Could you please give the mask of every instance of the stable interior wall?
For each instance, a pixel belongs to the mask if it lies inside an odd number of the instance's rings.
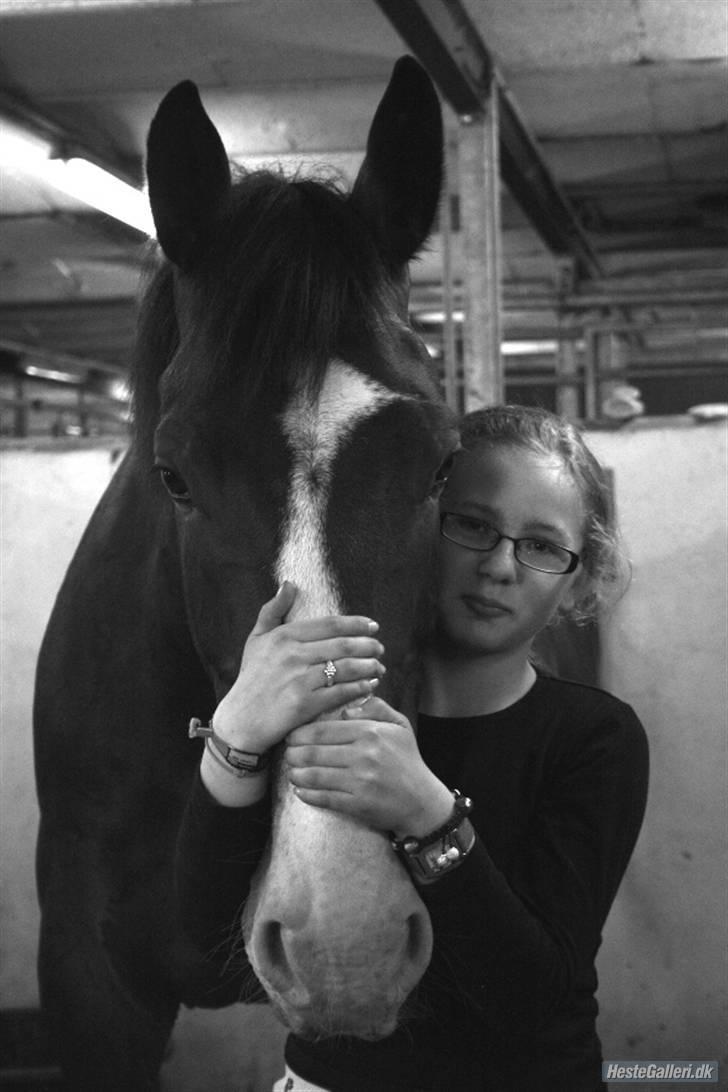
[[[725,421],[696,425],[688,418],[641,420],[618,431],[589,433],[591,450],[613,471],[618,515],[633,568],[632,586],[602,629],[602,683],[633,706],[646,727],[650,746],[651,772],[647,813],[636,851],[608,921],[599,960],[601,1032],[606,1058],[718,1060],[727,1066],[728,988],[728,859],[726,839],[726,805],[728,616],[727,559],[728,525]]]
[[[599,963],[601,1026],[605,1058],[719,1059],[727,1025],[725,931],[727,917],[724,788],[726,748],[726,435],[724,423],[696,426],[682,418],[635,422],[618,431],[589,433],[591,448],[614,473],[617,504],[634,570],[633,586],[601,629],[603,684],[633,705],[648,730],[652,765],[650,797],[642,836],[607,925]],[[0,1007],[37,1006],[35,967],[38,919],[33,871],[37,811],[32,770],[31,710],[35,662],[43,630],[67,564],[93,508],[117,465],[119,450],[116,444],[66,450],[18,447],[2,451],[0,569],[2,575],[0,797]],[[266,1007],[236,1007],[221,1013],[183,1011],[162,1080],[166,1092],[268,1092],[273,1077],[279,1075],[284,1034]]]
[[[35,965],[39,916],[35,891],[34,860],[38,813],[34,782],[31,719],[36,660],[47,620],[65,571],[91,513],[111,477],[117,461],[118,445],[49,444],[32,447],[12,443],[0,451],[0,1005],[3,1009],[38,1005]]]

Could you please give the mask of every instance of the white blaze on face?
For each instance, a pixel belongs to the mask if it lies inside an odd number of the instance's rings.
[[[283,761],[279,767],[269,854],[256,874],[244,914],[245,947],[256,976],[289,1027],[302,1035],[350,1034],[376,1038],[393,1033],[400,1004],[418,982],[430,961],[432,938],[430,920],[414,886],[383,835],[351,817],[331,809],[310,807],[292,792]],[[329,565],[324,532],[335,461],[341,445],[357,425],[402,396],[369,379],[341,360],[332,361],[318,398],[299,393],[280,417],[292,458],[287,511],[276,569],[277,580],[290,579],[299,589],[293,612],[300,619],[340,612],[343,604]]]
[[[334,461],[340,444],[360,421],[374,414],[384,405],[402,396],[393,392],[339,359],[330,363],[320,394],[315,400],[304,392],[297,394],[282,415],[282,427],[291,449],[293,461],[289,486],[288,507],[276,570],[276,581],[289,580],[297,586],[299,594],[288,619],[317,617],[342,612],[341,596],[330,568],[324,541],[325,518]]]

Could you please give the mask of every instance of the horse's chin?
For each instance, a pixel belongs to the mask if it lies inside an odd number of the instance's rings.
[[[277,1017],[293,1034],[302,1039],[314,1042],[328,1039],[347,1038],[355,1038],[370,1042],[376,1042],[388,1037],[396,1031],[399,1021],[399,1004],[384,1014],[380,1011],[368,1013],[362,1012],[344,1019],[337,1018],[335,1014],[329,1014],[330,1020],[322,1019],[322,1014],[326,1011],[325,1007],[316,1006],[304,1009],[294,1009],[278,1000],[272,1002]]]

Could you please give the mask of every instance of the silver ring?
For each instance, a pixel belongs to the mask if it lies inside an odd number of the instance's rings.
[[[333,685],[337,670],[335,663],[331,660],[327,660],[322,670],[325,678],[325,686],[330,687]]]

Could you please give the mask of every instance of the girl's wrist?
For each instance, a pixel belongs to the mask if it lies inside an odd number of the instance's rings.
[[[265,796],[268,786],[268,775],[267,771],[244,777],[238,777],[232,769],[228,771],[212,753],[207,745],[203,750],[200,768],[200,775],[204,786],[217,803],[226,807],[242,807],[254,804]]]
[[[410,836],[418,838],[423,837],[446,822],[453,810],[453,793],[438,779],[434,787],[428,789],[427,794],[421,798],[416,808],[411,811],[408,817],[403,818],[401,825],[394,829],[392,833],[398,838],[404,838]]]
[[[220,737],[230,746],[243,751],[261,754],[267,752],[271,745],[258,738],[259,734],[250,730],[249,718],[242,716],[233,716],[221,705],[216,709],[211,722],[214,726],[216,734]],[[240,725],[245,725],[245,731],[240,731]]]

